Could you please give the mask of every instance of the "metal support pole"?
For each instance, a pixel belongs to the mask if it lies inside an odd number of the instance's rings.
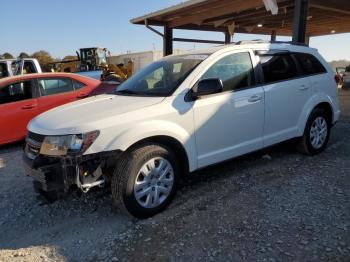
[[[306,35],[305,42],[305,44],[309,46],[310,42],[310,35]]]
[[[293,36],[292,41],[295,43],[305,43],[306,37],[306,28],[307,22],[308,8],[308,4],[309,0],[294,0],[294,10],[293,31]]]
[[[166,24],[164,27],[163,45],[163,54],[164,56],[171,55],[173,52],[173,29],[168,27]]]
[[[227,32],[229,31],[225,32],[225,44],[230,44],[231,42],[231,36],[229,32]]]
[[[271,34],[271,42],[275,42],[276,40],[276,32],[274,29]]]

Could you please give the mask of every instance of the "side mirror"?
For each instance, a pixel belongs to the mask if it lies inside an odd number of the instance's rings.
[[[198,83],[193,89],[192,96],[195,97],[199,97],[203,96],[208,95],[219,93],[223,91],[223,84],[221,80],[217,78],[207,78],[209,79],[204,79],[198,82]]]

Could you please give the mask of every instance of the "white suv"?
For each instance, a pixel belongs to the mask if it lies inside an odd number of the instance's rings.
[[[316,50],[308,47],[283,43],[249,42],[216,47],[212,49],[167,57],[150,65],[125,82],[112,94],[101,95],[58,107],[37,117],[29,123],[24,157],[29,174],[34,178],[34,185],[37,190],[50,196],[76,186],[86,193],[91,187],[111,184],[113,203],[137,217],[142,218],[151,216],[163,210],[174,196],[179,178],[187,173],[293,138],[300,138],[300,147],[306,154],[316,154],[325,149],[332,125],[338,121],[340,113],[334,72]]]

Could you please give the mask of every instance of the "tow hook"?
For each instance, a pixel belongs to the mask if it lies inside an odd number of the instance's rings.
[[[76,165],[76,184],[79,189],[84,193],[86,193],[92,188],[98,186],[101,188],[104,187],[105,183],[105,179],[103,178],[102,173],[101,167],[99,167],[94,171],[92,175],[91,176],[96,180],[88,183],[81,182],[81,177],[84,177],[90,175],[86,172],[84,172],[78,167],[80,166]]]

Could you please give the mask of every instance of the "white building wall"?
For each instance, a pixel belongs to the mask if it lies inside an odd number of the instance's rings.
[[[134,62],[134,72],[136,72],[145,67],[151,63],[160,59],[163,57],[163,51],[159,50],[155,50],[157,51],[150,51],[131,53],[112,56],[108,57],[108,63],[111,64],[118,64],[122,63],[126,65],[129,60],[133,60]],[[180,54],[184,52],[184,50],[178,49],[174,49],[174,54]]]

